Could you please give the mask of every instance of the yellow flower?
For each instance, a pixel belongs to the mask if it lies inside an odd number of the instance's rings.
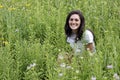
[[[7,41],[3,41],[3,44],[7,45],[9,42]]]
[[[31,6],[30,5],[30,2],[29,4],[24,5],[27,7]]]
[[[3,8],[2,4],[1,6],[0,4],[0,8]]]
[[[9,12],[10,11],[16,10],[16,8],[8,8]]]

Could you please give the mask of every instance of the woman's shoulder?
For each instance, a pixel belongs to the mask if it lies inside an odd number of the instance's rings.
[[[85,30],[83,36],[83,40],[84,40],[88,43],[93,42],[93,39],[94,37],[91,31],[89,30]]]
[[[84,34],[85,36],[90,35],[92,36],[93,35],[91,31],[88,29],[87,28],[84,32]]]

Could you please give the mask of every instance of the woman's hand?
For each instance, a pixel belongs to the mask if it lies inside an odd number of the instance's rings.
[[[89,52],[93,52],[93,43],[88,43],[86,46],[86,50],[91,51]]]

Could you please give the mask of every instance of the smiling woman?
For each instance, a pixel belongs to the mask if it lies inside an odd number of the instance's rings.
[[[84,17],[80,11],[78,10],[73,10],[75,11],[71,11],[68,15],[66,19],[65,27],[64,27],[66,35],[67,42],[70,43],[71,48],[72,47],[75,54],[78,55],[81,53],[83,53],[83,51],[88,50],[92,52],[95,52],[95,48],[94,37],[93,33],[89,30],[85,30],[84,27],[85,29],[85,21]]]

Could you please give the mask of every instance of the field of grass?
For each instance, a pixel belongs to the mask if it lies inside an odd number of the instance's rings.
[[[0,80],[120,80],[120,0],[86,0],[88,1],[82,0],[0,0]],[[76,10],[76,9],[82,11],[85,17],[86,25],[86,29],[89,28],[95,33],[97,46],[96,44],[97,53],[91,56],[89,52],[84,53],[83,55],[78,58],[73,58],[73,63],[69,66],[64,66],[63,64],[60,68],[56,62],[57,54],[63,52],[71,52],[70,46],[66,43],[65,39],[64,28],[65,20],[68,13],[72,10]]]

